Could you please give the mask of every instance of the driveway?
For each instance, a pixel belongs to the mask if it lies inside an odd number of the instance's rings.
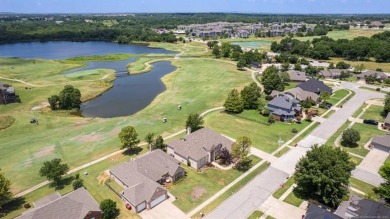
[[[147,219],[157,219],[155,218],[164,219],[170,219],[175,218],[186,219],[190,219],[184,213],[173,204],[171,199],[174,199],[172,198],[168,198],[170,199],[166,200],[155,207],[149,210],[145,210],[143,211],[139,214],[142,218]]]
[[[383,164],[389,155],[389,153],[381,150],[375,149],[370,150],[370,151],[363,160],[356,168],[353,172],[352,176],[358,179],[373,185],[377,186],[384,181],[378,172],[380,168]]]

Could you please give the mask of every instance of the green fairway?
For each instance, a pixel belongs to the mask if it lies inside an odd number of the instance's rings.
[[[300,124],[288,124],[280,122],[276,122],[271,125],[266,125],[268,118],[260,115],[254,110],[248,110],[237,115],[233,115],[222,112],[213,112],[205,118],[205,125],[232,138],[237,138],[241,136],[246,136],[250,138],[253,146],[268,153],[271,153],[279,147],[278,140],[280,139],[285,142],[292,138],[295,134],[291,133],[292,128],[296,128],[298,132],[305,128],[310,122],[304,121]]]
[[[206,43],[194,42],[195,41],[191,42],[185,42],[187,43],[178,42],[173,44],[171,43],[164,43],[152,42],[148,45],[151,47],[163,48],[169,50],[173,51],[177,51],[181,53],[180,56],[211,56],[211,52],[207,47]]]
[[[184,165],[181,166],[185,169],[187,174],[186,178],[182,181],[175,185],[168,191],[173,194],[176,199],[173,203],[175,205],[184,212],[188,212],[194,208],[202,203],[213,195],[231,182],[243,173],[239,171],[234,169],[226,170],[222,170],[217,168],[211,167],[201,172],[199,172]],[[261,160],[256,157],[252,156],[255,160],[251,163],[254,165]]]
[[[117,135],[121,128],[128,125],[134,126],[142,139],[149,131],[166,136],[184,128],[185,120],[188,114],[194,112],[201,112],[211,108],[222,106],[229,91],[233,88],[241,88],[251,82],[250,73],[237,70],[235,65],[211,59],[176,59],[171,62],[178,67],[176,71],[163,77],[167,90],[156,97],[152,103],[145,109],[133,115],[125,117],[106,119],[94,118],[84,118],[73,116],[60,116],[56,113],[43,113],[39,111],[31,111],[31,107],[40,106],[42,102],[46,102],[49,96],[57,93],[63,88],[63,84],[57,86],[37,87],[30,89],[24,89],[25,85],[20,83],[12,82],[22,100],[21,104],[11,104],[4,106],[0,106],[0,110],[2,114],[13,116],[15,120],[14,124],[8,128],[0,131],[0,138],[2,142],[0,146],[0,165],[8,178],[12,179],[12,188],[13,192],[19,192],[44,180],[38,175],[38,171],[43,162],[56,157],[60,158],[72,168],[76,167],[115,151],[120,148]],[[69,79],[61,75],[60,71],[75,65],[63,64],[52,61],[43,61],[39,60],[34,64],[32,60],[26,60],[27,64],[21,59],[1,59],[2,69],[12,69],[5,76],[35,82],[44,81],[63,82],[68,83]],[[80,85],[81,92],[85,93],[95,82],[79,82],[75,79],[75,85]],[[28,69],[39,63],[43,65],[34,71],[23,74]],[[33,125],[29,123],[31,118],[39,119],[39,125]],[[181,111],[176,110],[179,103],[183,107]],[[160,122],[163,117],[168,119],[167,123]],[[33,77],[37,73],[38,80]],[[21,67],[16,66],[19,62]]]
[[[383,123],[385,118],[383,114],[383,110],[384,108],[383,106],[371,105],[363,114],[361,117],[361,119],[373,119],[379,122],[381,122]]]
[[[383,32],[383,30],[365,29],[353,29],[349,30],[339,30],[329,31],[327,35],[325,35],[335,40],[342,39],[353,39],[360,36],[370,37],[375,34]],[[320,38],[320,36],[309,36],[307,37],[293,37],[301,41],[313,40],[315,38]]]

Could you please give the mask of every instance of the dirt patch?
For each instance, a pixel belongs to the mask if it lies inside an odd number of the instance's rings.
[[[99,141],[103,139],[104,139],[103,135],[96,133],[91,133],[89,134],[80,136],[79,135],[76,139],[85,143]]]
[[[32,165],[33,159],[31,158],[29,158],[23,162],[22,166],[25,167],[30,167]]]
[[[197,186],[195,187],[194,187],[191,193],[191,197],[193,201],[197,201],[201,198],[202,198],[205,193],[206,193],[206,189],[202,187],[198,186]]]
[[[217,183],[219,185],[223,185],[221,186],[225,185],[225,181],[223,179],[219,179]]]
[[[109,132],[108,131],[108,136],[110,136],[110,137],[118,135],[118,133],[122,130],[118,127],[117,127],[113,129]]]
[[[110,179],[109,175],[105,172],[103,172],[96,178],[98,179],[98,183],[100,184],[104,184],[106,181],[106,180]]]
[[[41,102],[40,105],[36,106],[31,109],[31,111],[35,111],[39,110],[43,108],[49,107],[51,105],[47,102]]]
[[[44,148],[43,148],[37,152],[35,154],[34,152],[34,157],[37,158],[41,158],[47,156],[48,156],[54,153],[54,150],[55,146],[53,145],[49,145],[51,146],[48,146]]]

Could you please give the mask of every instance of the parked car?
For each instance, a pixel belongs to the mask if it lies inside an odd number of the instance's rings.
[[[378,122],[376,120],[370,119],[364,119],[363,122],[364,124],[377,125],[378,125]]]

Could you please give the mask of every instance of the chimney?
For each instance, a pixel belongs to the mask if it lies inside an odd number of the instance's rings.
[[[188,127],[187,130],[187,134],[188,136],[191,132],[191,127]]]

